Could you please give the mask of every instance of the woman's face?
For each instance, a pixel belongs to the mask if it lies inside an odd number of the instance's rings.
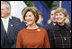
[[[59,23],[64,22],[65,18],[64,14],[61,12],[55,14],[57,22]]]
[[[35,23],[35,18],[32,12],[30,11],[28,11],[25,16],[25,22],[29,25],[31,25]]]

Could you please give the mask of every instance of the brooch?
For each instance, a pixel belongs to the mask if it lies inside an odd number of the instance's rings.
[[[40,29],[37,29],[37,31],[40,31]]]

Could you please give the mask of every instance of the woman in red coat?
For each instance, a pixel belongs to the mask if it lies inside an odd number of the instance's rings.
[[[17,39],[16,48],[50,48],[50,46],[48,36],[46,30],[45,30],[42,28],[36,25],[36,23],[39,18],[37,9],[34,7],[27,7],[24,12],[24,18],[23,16],[24,21],[28,24],[27,28],[25,28],[19,32]]]

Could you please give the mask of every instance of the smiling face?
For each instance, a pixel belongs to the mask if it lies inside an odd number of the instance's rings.
[[[29,25],[34,24],[36,19],[35,18],[35,17],[31,11],[28,11],[25,16],[25,22]]]
[[[54,14],[57,20],[58,24],[67,24],[68,26],[69,22],[69,16],[66,10],[67,9],[61,8],[57,8]]]
[[[60,23],[64,22],[65,18],[64,14],[61,12],[55,14],[57,22]]]
[[[24,13],[23,17],[24,21],[29,25],[33,24],[34,22],[36,25],[36,21],[37,22],[39,18],[38,14],[38,10],[34,7],[28,7],[25,9],[23,15]]]

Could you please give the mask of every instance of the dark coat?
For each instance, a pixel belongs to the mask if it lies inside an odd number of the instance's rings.
[[[52,25],[54,24],[52,23],[47,26],[46,27],[50,41],[51,48],[70,48],[71,46],[71,33],[70,32],[71,28],[65,24],[64,26],[61,26],[56,23],[56,25]]]
[[[1,48],[15,48],[16,46],[16,42],[18,33],[22,28],[20,25],[21,21],[20,23],[20,19],[13,17],[10,19],[9,18],[8,31],[6,32],[3,25],[3,22],[1,20]]]
[[[50,43],[50,47],[53,48],[55,48],[54,37],[53,39],[54,35],[53,37],[53,31],[54,29],[53,28],[55,27],[56,23],[51,22],[51,23],[44,27],[47,31]],[[55,25],[54,26],[54,24],[55,24]]]

